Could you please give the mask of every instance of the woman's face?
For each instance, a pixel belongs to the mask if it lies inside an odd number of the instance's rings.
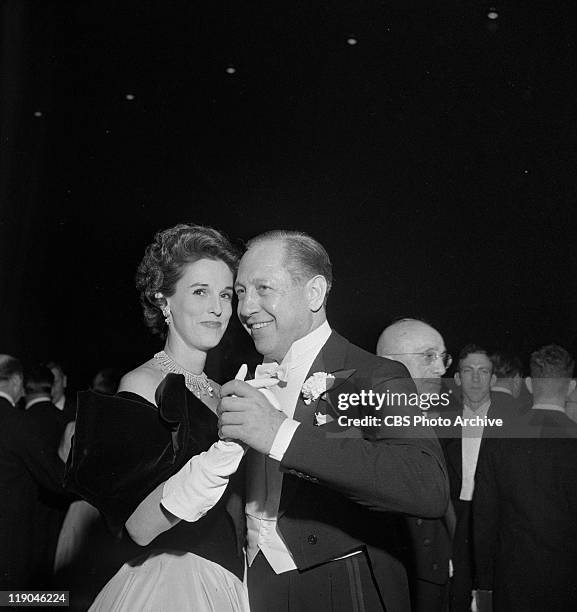
[[[202,259],[185,265],[183,275],[176,284],[174,294],[166,299],[172,315],[172,321],[169,328],[169,335],[176,334],[189,346],[206,351],[218,345],[227,327],[232,312],[233,274],[226,264],[219,260]]]

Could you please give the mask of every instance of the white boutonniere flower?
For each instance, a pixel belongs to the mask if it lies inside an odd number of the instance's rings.
[[[335,379],[335,375],[324,372],[316,372],[306,380],[301,389],[301,391],[305,404],[308,405],[320,397],[324,393],[327,391],[327,381]]]

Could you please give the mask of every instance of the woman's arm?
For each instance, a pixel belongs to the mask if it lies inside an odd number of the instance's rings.
[[[182,520],[175,516],[163,507],[161,503],[163,495],[164,483],[161,483],[143,500],[125,523],[126,528],[129,534],[134,541],[141,546],[146,546],[162,533],[168,530]]]
[[[161,533],[169,529],[181,520],[192,522],[199,520],[219,501],[227,487],[230,475],[236,471],[246,449],[236,442],[219,440],[206,451],[194,456],[175,474],[159,486],[140,503],[125,525],[132,539],[140,545],[147,545]]]

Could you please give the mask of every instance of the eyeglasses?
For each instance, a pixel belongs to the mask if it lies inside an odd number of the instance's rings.
[[[452,356],[446,352],[440,353],[433,351],[427,351],[425,352],[407,353],[387,354],[387,356],[418,355],[423,356],[426,365],[430,365],[438,359],[442,359],[441,360],[445,369],[449,368],[452,363]]]

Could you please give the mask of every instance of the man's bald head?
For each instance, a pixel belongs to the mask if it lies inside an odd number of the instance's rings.
[[[377,354],[384,357],[388,354],[410,352],[421,349],[419,347],[424,343],[432,342],[436,343],[443,342],[441,335],[431,326],[421,320],[407,318],[395,322],[387,327],[380,335],[377,345]]]
[[[446,351],[443,339],[439,332],[425,322],[415,319],[402,319],[390,325],[381,333],[377,345],[377,355],[401,362],[407,367],[420,393],[431,392],[438,392],[440,385],[440,378],[446,370],[441,357]]]

